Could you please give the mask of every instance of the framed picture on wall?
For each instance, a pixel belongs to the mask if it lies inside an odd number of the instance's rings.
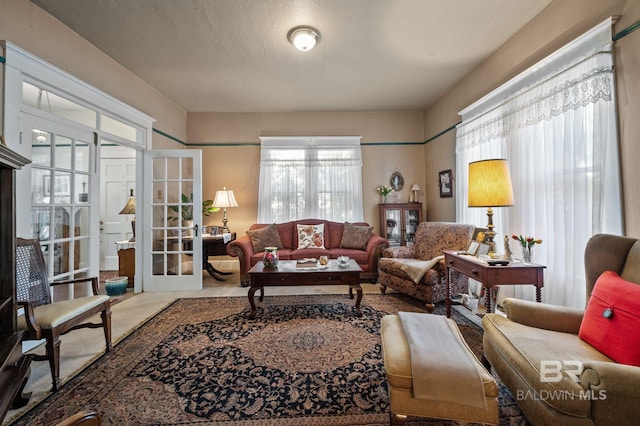
[[[54,185],[53,190],[55,196],[70,196],[70,175],[56,175],[54,178]],[[51,178],[49,174],[43,175],[43,187],[45,196],[49,196],[51,187]]]
[[[441,198],[448,198],[453,196],[452,187],[453,189],[452,183],[453,184],[452,170],[450,168],[449,170],[439,171],[439,189]]]

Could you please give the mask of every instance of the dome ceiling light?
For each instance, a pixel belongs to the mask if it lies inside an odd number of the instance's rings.
[[[293,28],[288,32],[287,37],[288,39],[298,50],[305,51],[311,50],[316,44],[319,39],[319,32],[313,28],[308,26],[298,26]]]

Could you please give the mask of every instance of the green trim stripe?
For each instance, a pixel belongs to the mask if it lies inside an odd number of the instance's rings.
[[[219,147],[226,146],[238,146],[236,147],[245,146],[260,146],[260,143],[252,143],[246,142],[248,143],[191,143],[187,146],[194,147],[198,146],[202,147],[213,146]]]
[[[6,61],[5,57],[1,56],[0,57],[0,63],[5,63]]]
[[[208,147],[212,146],[219,147],[229,147],[252,146],[260,146],[260,143],[187,143],[176,138],[158,129],[152,128],[153,132],[157,133],[185,146],[194,147]],[[373,147],[382,146],[392,146],[415,145],[423,145],[432,141],[454,129],[460,122],[457,123],[442,131],[423,142],[369,142],[361,143],[361,146],[369,146]]]
[[[373,142],[370,142],[366,143],[361,143],[361,146],[370,146],[374,147],[381,146],[391,146],[410,145],[422,145],[425,143],[423,142],[379,142],[375,143]]]
[[[430,142],[436,139],[452,130],[456,128],[456,126],[460,124],[462,122],[459,122],[455,124],[444,130],[433,136],[424,142],[425,144]]]
[[[157,133],[174,141],[186,146],[188,146],[188,144],[156,128],[152,128],[153,132]]]
[[[635,31],[636,30],[640,29],[640,21],[639,21],[634,24],[633,24],[617,33],[612,37],[612,41],[617,41],[622,38]]]

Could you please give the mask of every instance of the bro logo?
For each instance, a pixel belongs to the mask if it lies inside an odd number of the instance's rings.
[[[569,378],[575,382],[580,382],[580,376],[583,370],[583,362],[576,360],[566,360],[562,361],[552,360],[540,360],[540,381],[548,383],[560,382],[563,377],[563,370]]]

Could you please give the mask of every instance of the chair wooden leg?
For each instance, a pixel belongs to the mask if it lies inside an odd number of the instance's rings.
[[[394,414],[394,413],[390,411],[389,415],[390,419],[390,426],[404,426],[407,418],[408,417],[404,415]]]
[[[379,287],[382,294],[385,294],[386,292],[387,287],[385,285],[381,284],[380,283]]]
[[[46,342],[45,346],[46,352],[46,356],[49,362],[52,378],[52,389],[55,393],[60,387],[59,371],[60,355],[60,341],[59,336],[55,335],[46,336]]]
[[[113,349],[111,331],[111,313],[109,304],[107,304],[106,308],[101,312],[101,316],[106,346],[106,352],[110,352]]]

